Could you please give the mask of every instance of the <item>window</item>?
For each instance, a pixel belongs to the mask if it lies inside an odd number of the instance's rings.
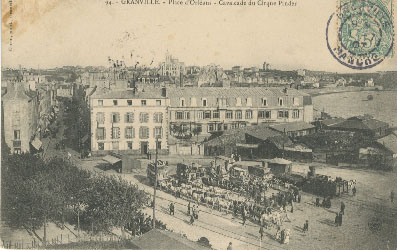
[[[98,112],[96,115],[96,120],[98,124],[104,124],[105,120],[105,114],[102,112]]]
[[[104,143],[100,142],[102,143],[98,143],[98,150],[104,150]]]
[[[113,100],[113,105],[116,106],[118,105],[118,101],[117,100]]]
[[[246,106],[251,107],[252,105],[252,99],[253,98],[249,97],[247,98],[246,99]]]
[[[263,118],[261,119],[266,118],[268,119],[271,118],[271,111],[267,111],[261,110],[263,111],[258,111],[258,118]]]
[[[300,113],[298,109],[295,109],[294,111],[293,109],[292,118],[299,118],[300,114],[298,113]]]
[[[148,123],[149,119],[149,114],[145,112],[141,112],[140,115],[140,122],[143,123]]]
[[[190,112],[189,111],[185,111],[184,114],[184,119],[188,119],[186,120],[190,119]]]
[[[196,107],[197,105],[196,99],[197,98],[193,97],[191,99],[191,105],[192,107]]]
[[[113,127],[112,130],[112,139],[120,139],[120,128],[118,127]]]
[[[14,140],[20,140],[20,130],[14,130]]]
[[[204,112],[202,111],[198,111],[198,119],[204,119]]]
[[[118,113],[112,113],[112,123],[116,123],[120,122],[120,114]]]
[[[98,140],[104,140],[106,139],[105,128],[97,128],[96,130],[97,134],[96,132],[97,136],[96,135],[97,139]]]
[[[205,111],[204,116],[205,119],[211,119],[211,111]]]
[[[155,123],[162,123],[163,118],[163,114],[159,112],[158,113],[154,113],[154,115],[153,119]]]
[[[213,132],[214,130],[214,126],[215,128],[214,124],[208,124],[208,132]]]
[[[294,97],[293,100],[293,105],[295,106],[299,106],[299,98],[298,97]]]
[[[205,107],[207,106],[207,100],[208,99],[204,98],[202,100],[202,106]]]
[[[262,106],[266,106],[269,104],[267,102],[267,98],[262,98]]]
[[[148,139],[149,137],[149,128],[145,126],[143,126],[139,128],[139,138],[142,139]]]
[[[133,123],[134,117],[134,113],[132,112],[127,112],[125,115],[125,123]]]
[[[112,150],[119,150],[119,142],[118,141],[114,141],[113,143],[112,141]]]
[[[134,128],[129,126],[130,127],[126,127],[125,130],[125,138],[127,139],[131,139],[135,137]]]
[[[236,100],[236,106],[241,106],[242,104],[241,97],[237,97]]]
[[[133,148],[133,143],[131,142],[127,142],[127,148],[130,150],[134,149]]]
[[[141,100],[141,106],[146,106],[146,100]]]
[[[220,114],[219,111],[213,111],[213,118],[218,119],[220,118]]]
[[[161,106],[161,100],[156,100],[156,106]]]
[[[245,113],[245,119],[252,119],[252,110],[247,110]]]
[[[156,145],[157,149],[160,150],[161,150],[161,141],[158,141]]]
[[[127,104],[128,106],[132,106],[132,100],[127,100]]]
[[[98,106],[103,106],[103,100],[98,100]]]
[[[226,111],[226,119],[233,119],[233,111]]]
[[[202,131],[202,125],[200,124],[196,124],[196,131],[197,133],[201,133]]]
[[[178,111],[177,113],[176,111],[176,119],[183,119],[183,112],[182,111]]]
[[[154,130],[154,138],[162,138],[162,127],[155,127]]]
[[[235,111],[235,119],[242,119],[242,111]]]
[[[183,107],[185,106],[185,99],[184,98],[180,98],[180,106]]]
[[[278,111],[278,118],[288,118],[289,116],[289,112],[287,111]]]
[[[283,106],[283,98],[279,97],[281,98],[278,98],[278,102],[279,106]]]

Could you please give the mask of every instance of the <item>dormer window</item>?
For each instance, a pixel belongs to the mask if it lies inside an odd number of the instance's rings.
[[[203,107],[207,107],[207,100],[208,99],[204,98],[202,100],[202,105]]]
[[[185,106],[185,99],[184,98],[180,98],[180,106],[183,107]]]
[[[283,106],[283,98],[279,97],[281,98],[278,98],[278,102],[279,106]]]
[[[267,99],[268,98],[262,98],[262,106],[268,106]]]
[[[128,106],[132,106],[132,100],[127,100],[127,104]]]
[[[118,105],[118,101],[117,100],[113,100],[113,105],[116,106]]]
[[[241,97],[237,97],[236,100],[236,106],[241,106],[242,104]]]
[[[146,106],[146,100],[141,100],[141,106]]]
[[[246,98],[246,106],[247,106],[251,107],[252,105],[252,99],[253,98],[250,97]]]
[[[298,106],[299,104],[299,98],[298,97],[294,97],[293,100],[293,104],[294,106]]]

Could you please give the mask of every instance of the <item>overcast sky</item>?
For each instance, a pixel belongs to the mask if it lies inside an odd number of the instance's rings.
[[[138,60],[142,64],[156,66],[163,59],[167,50],[187,65],[207,65],[213,63],[218,64],[227,69],[235,65],[261,67],[264,61],[269,62],[275,69],[298,69],[302,68],[338,72],[363,72],[350,70],[335,60],[327,49],[325,37],[327,20],[335,10],[337,0],[297,0],[297,7],[269,7],[259,6],[251,7],[221,6],[177,6],[159,5],[155,6],[121,5],[106,6],[105,0],[20,0],[14,1],[12,18],[14,31],[12,51],[9,51],[9,31],[5,25],[9,20],[5,15],[9,9],[8,1],[2,1],[2,66],[16,67],[20,64],[25,67],[42,68],[57,67],[65,65],[107,65],[108,57],[120,60],[124,57],[128,66],[134,66]],[[397,57],[386,61],[369,71],[397,70]]]

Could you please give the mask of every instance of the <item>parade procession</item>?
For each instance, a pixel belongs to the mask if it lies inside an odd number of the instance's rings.
[[[316,196],[316,206],[331,207],[331,199],[335,197],[354,189],[355,182],[316,174],[314,167],[309,167],[310,171],[306,175],[292,171],[292,162],[279,158],[256,161],[241,161],[241,157],[232,154],[230,158],[222,156],[214,158],[209,165],[202,165],[195,163],[188,164],[178,163],[175,175],[167,175],[168,162],[157,161],[157,187],[162,191],[171,194],[175,197],[188,201],[187,212],[191,224],[198,219],[199,206],[204,206],[222,213],[231,214],[236,218],[241,219],[244,226],[248,219],[258,226],[260,235],[263,235],[264,229],[273,228],[277,230],[275,239],[284,245],[289,243],[290,230],[282,227],[284,221],[290,221],[288,214],[294,212],[294,203],[302,203],[302,191]],[[147,168],[147,176],[152,186],[155,182],[155,162],[150,162]],[[174,204],[170,203],[170,214],[174,214]],[[308,220],[303,226],[304,230],[308,230]]]

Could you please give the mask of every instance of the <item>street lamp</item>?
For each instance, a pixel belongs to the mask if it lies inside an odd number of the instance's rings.
[[[156,143],[155,160],[155,177],[154,186],[153,203],[153,217],[152,226],[154,230],[155,228],[156,223],[155,212],[155,207],[156,193],[158,177],[157,175],[158,171],[157,165],[158,151],[158,141],[159,137],[157,135],[156,137]]]

